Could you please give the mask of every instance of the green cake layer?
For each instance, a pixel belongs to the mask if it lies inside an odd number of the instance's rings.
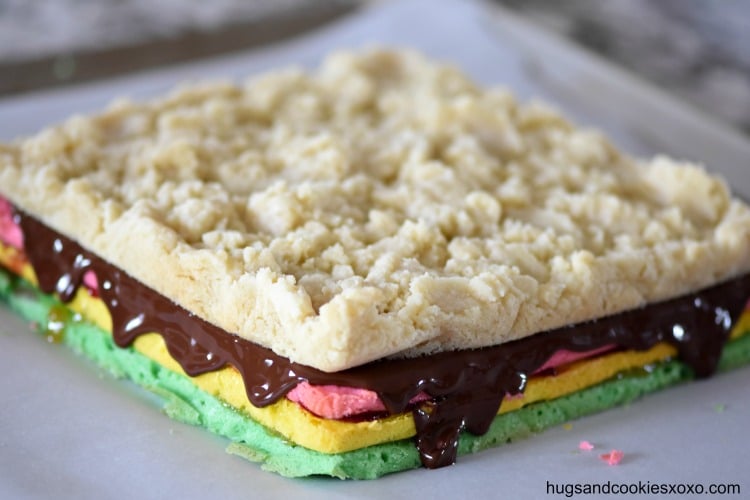
[[[115,345],[110,334],[91,324],[76,318],[54,298],[40,292],[24,281],[0,269],[0,299],[24,318],[39,325],[43,333],[50,317],[57,321],[65,319],[61,340],[65,344],[90,358],[117,377],[129,379],[164,399],[164,412],[175,420],[203,427],[230,440],[227,451],[261,464],[262,468],[289,477],[325,475],[341,478],[372,479],[389,473],[420,467],[420,460],[412,439],[373,446],[359,450],[331,455],[296,446],[218,399],[193,385],[189,378],[165,368],[130,348],[124,349]],[[537,403],[497,417],[486,434],[479,436],[463,433],[460,440],[459,454],[471,453],[514,440],[582,416],[629,402],[642,395],[692,378],[691,370],[677,360],[656,364],[649,369],[627,374],[570,395],[546,402]],[[726,345],[720,364],[720,370],[725,370],[750,362],[750,334]]]

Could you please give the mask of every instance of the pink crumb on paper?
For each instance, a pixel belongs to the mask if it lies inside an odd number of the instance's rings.
[[[624,453],[622,451],[613,449],[609,453],[601,454],[599,458],[604,461],[609,465],[618,465],[624,457]]]
[[[579,444],[578,448],[583,451],[590,451],[594,449],[594,445],[588,441],[584,440],[579,443]]]

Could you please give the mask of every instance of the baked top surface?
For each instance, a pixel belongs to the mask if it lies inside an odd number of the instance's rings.
[[[143,103],[118,102],[98,116],[74,118],[31,137],[0,148],[0,194],[176,302],[218,326],[266,346],[296,361],[330,372],[389,355],[407,355],[496,344],[555,327],[624,310],[706,286],[750,268],[750,209],[730,196],[725,184],[699,167],[663,158],[640,162],[623,155],[597,133],[576,128],[542,104],[520,104],[505,90],[479,88],[455,69],[425,60],[413,52],[370,51],[332,55],[316,73],[286,70],[251,79],[242,85],[218,84],[184,87],[161,99]]]

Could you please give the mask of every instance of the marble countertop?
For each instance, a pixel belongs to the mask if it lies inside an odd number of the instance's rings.
[[[109,76],[171,62],[178,62],[272,42],[327,22],[364,4],[363,0],[217,0],[212,2],[127,0],[0,0],[0,94],[9,94]],[[540,0],[493,0],[497,4],[510,8],[535,23],[552,30],[626,68],[707,112],[750,134],[750,26],[750,3],[739,0],[708,2],[701,0],[567,0],[563,3]]]
[[[558,3],[545,0],[499,0],[503,4],[544,27],[553,30],[619,64],[707,112],[713,114],[750,134],[750,28],[750,3],[743,0],[727,0],[720,2],[707,2],[703,0],[566,0]]]

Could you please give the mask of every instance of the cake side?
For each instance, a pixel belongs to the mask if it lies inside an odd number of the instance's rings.
[[[30,138],[0,148],[0,194],[152,288],[219,327],[270,348],[289,359],[331,372],[389,355],[409,355],[498,344],[564,325],[610,314],[704,287],[750,269],[750,208],[731,197],[725,184],[696,166],[659,158],[643,163],[622,155],[597,133],[577,129],[540,104],[519,105],[506,91],[480,89],[454,69],[430,63],[415,53],[374,51],[333,56],[313,75],[294,70],[267,75],[238,86],[227,84],[186,87],[158,101],[116,104],[99,116],[75,118]]]
[[[116,346],[107,332],[86,321],[66,321],[60,340],[93,360],[117,377],[127,377],[164,399],[164,410],[171,418],[195,425],[200,425],[231,440],[227,451],[263,464],[262,468],[292,477],[320,474],[365,479],[419,466],[418,453],[410,440],[392,441],[343,453],[321,453],[293,443],[234,408],[214,392],[197,387],[194,380],[172,370],[133,349],[121,349]],[[687,366],[675,360],[653,364],[647,375],[625,374],[579,391],[546,401],[542,401],[497,417],[486,434],[478,436],[463,432],[460,439],[459,453],[469,453],[526,437],[530,434],[581,416],[631,401],[639,396],[691,378],[691,372]],[[51,310],[59,310],[62,306],[55,298],[33,291],[19,281],[15,281],[0,267],[0,303],[5,302],[16,312],[35,324],[42,325],[48,322]],[[723,371],[750,362],[750,336],[744,335],[727,343],[718,369]],[[748,323],[737,326],[737,332],[746,331]]]

